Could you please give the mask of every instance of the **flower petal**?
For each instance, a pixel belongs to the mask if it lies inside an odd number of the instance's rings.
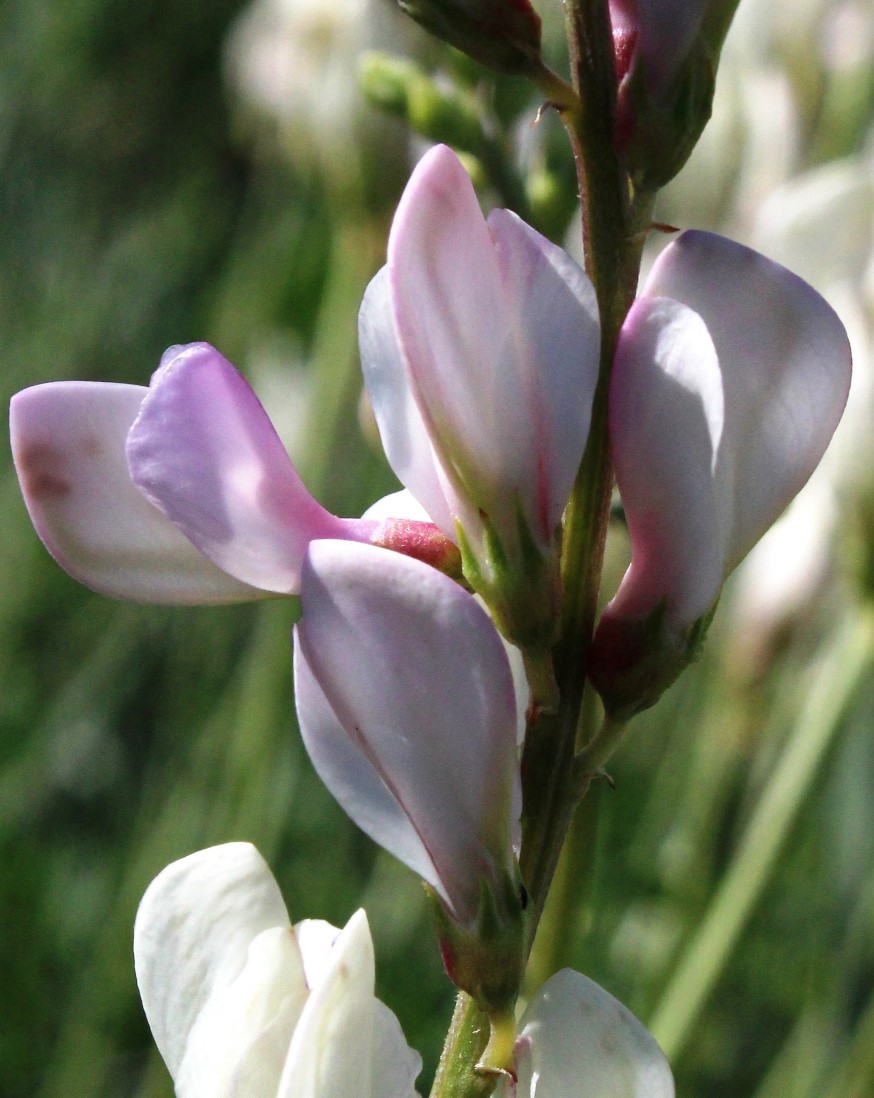
[[[422,1068],[422,1060],[418,1053],[408,1046],[397,1016],[377,998],[374,1003],[374,1030],[371,1084],[371,1098],[418,1098],[414,1083]]]
[[[283,1075],[276,1093],[278,1098],[331,1098],[342,1095],[369,1097],[371,1093],[372,1059],[374,1028],[374,998],[375,964],[372,943],[365,913],[360,909],[337,937],[320,983],[313,987],[293,1037]]]
[[[666,591],[674,624],[691,624],[715,602],[723,579],[752,547],[810,476],[837,426],[849,392],[851,357],[845,330],[829,305],[801,279],[749,249],[713,234],[687,231],[662,253],[622,331],[611,386],[611,435],[617,478],[629,519],[634,551],[641,555],[627,578],[651,594],[660,580],[653,572],[667,569]],[[657,553],[649,554],[646,537],[634,530],[648,532],[654,522],[664,533]],[[680,307],[659,304],[658,297],[673,299]],[[655,518],[654,501],[666,514]]]
[[[300,949],[294,933],[288,927],[275,927],[259,933],[251,942],[244,968],[232,981],[215,988],[197,1017],[189,1033],[184,1057],[174,1080],[177,1098],[234,1098],[241,1094],[272,1094],[286,1065],[292,1037],[309,995]]]
[[[25,501],[34,526],[50,553],[73,578],[108,596],[158,603],[222,603],[261,597],[261,593],[222,572],[198,551],[162,513],[146,500],[130,479],[124,450],[126,437],[148,390],[137,386],[83,382],[60,382],[30,387],[12,398],[10,413],[10,433],[14,458]]]
[[[596,293],[587,276],[565,251],[547,240],[509,210],[495,209],[488,217],[488,227],[493,239],[513,321],[521,326],[518,345],[526,360],[521,371],[527,387],[522,398],[529,401],[527,415],[533,422],[537,459],[535,481],[546,533],[551,536],[564,510],[585,449],[598,370],[600,347],[600,325]]]
[[[367,508],[362,517],[366,519],[373,519],[381,522],[388,518],[405,519],[425,523],[433,521],[429,514],[413,494],[406,489],[402,489],[383,497],[376,501]]]
[[[610,426],[613,459],[633,547],[632,562],[610,610],[618,615],[643,615],[664,599],[674,617],[686,623],[696,620],[715,600],[724,577],[725,559],[723,503],[714,476],[723,435],[725,411],[720,364],[709,333],[701,317],[686,306],[664,298],[642,297],[635,303],[625,323],[611,379]]]
[[[131,477],[148,499],[168,516],[201,551],[226,572],[248,584],[277,593],[292,593],[298,590],[301,561],[311,538],[367,536],[359,520],[341,520],[325,511],[307,491],[255,394],[234,367],[208,344],[198,343],[167,350],[129,435],[127,449]]]
[[[359,314],[359,344],[364,380],[387,458],[391,467],[430,519],[450,538],[455,538],[456,530],[447,497],[446,476],[441,468],[411,390],[394,325],[387,267],[383,267],[368,285]],[[419,517],[418,515],[398,516],[392,512],[390,517]],[[451,499],[453,489],[447,488]],[[370,518],[372,509],[365,514]]]
[[[421,1070],[421,1057],[408,1046],[399,1023],[392,1011],[371,995],[371,1020],[372,1034],[370,1049],[371,1085],[369,1095],[359,1086],[343,1089],[336,1093],[349,1093],[369,1098],[416,1098],[414,1080]],[[329,986],[338,979],[338,966],[342,967],[346,953],[351,949],[365,950],[364,935],[367,925],[363,910],[359,911],[342,932],[321,920],[306,920],[295,925],[295,933],[299,942],[310,987]],[[356,984],[357,1005],[347,1011],[347,1021],[338,1022],[330,1041],[343,1044],[342,1028],[345,1024],[356,1025],[356,1010],[365,1013],[363,999],[366,983]],[[330,995],[321,1000],[317,999],[307,1018],[308,1033],[315,1031],[317,1040],[325,1037],[319,1031]],[[321,1055],[336,1056],[337,1052],[327,1047]],[[331,1071],[343,1070],[341,1064],[334,1062]],[[348,1060],[352,1058],[341,1049],[339,1054]],[[325,1094],[329,1096],[332,1092],[323,1087]],[[355,1053],[354,1045],[346,1053]]]
[[[507,212],[494,213],[486,225],[470,180],[457,157],[447,147],[437,146],[420,161],[402,197],[391,231],[388,250],[389,286],[396,331],[411,388],[431,442],[457,496],[450,503],[468,533],[477,533],[480,510],[503,531],[515,530],[520,505],[537,538],[549,545],[565,499],[562,495],[570,467],[575,475],[584,444],[597,367],[597,322],[592,287],[567,256]]]
[[[250,943],[264,930],[290,927],[286,909],[272,874],[255,848],[248,843],[232,843],[203,850],[171,864],[154,879],[140,903],[134,927],[134,955],[136,974],[144,1009],[156,1043],[174,1079],[184,1059],[190,1035],[200,1013],[212,996],[231,985],[248,964]]]
[[[313,763],[328,788],[359,826],[431,884],[460,922],[471,920],[479,904],[481,879],[497,881],[512,863],[511,843],[519,815],[518,771],[515,750],[516,715],[513,683],[503,645],[490,621],[471,596],[446,577],[419,562],[375,547],[330,541],[313,543],[304,568],[301,595],[305,615],[295,631],[296,696],[301,730]]]
[[[586,1098],[674,1098],[675,1090],[670,1067],[654,1039],[640,1022],[616,999],[589,978],[565,968],[551,977],[532,1000],[525,1012],[517,1045],[517,1098],[569,1098],[580,1093],[583,1079]]]

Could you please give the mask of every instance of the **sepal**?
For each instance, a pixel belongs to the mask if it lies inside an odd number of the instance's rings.
[[[432,35],[448,43],[487,67],[502,73],[524,76],[540,70],[541,21],[533,7],[525,0],[399,0],[400,8]]]
[[[686,668],[698,658],[717,605],[688,627],[671,627],[665,603],[661,602],[652,612],[638,617],[604,617],[598,627],[596,644],[592,647],[588,668],[588,677],[600,696],[607,714],[614,720],[625,721],[655,704]]]
[[[505,874],[497,883],[481,880],[480,901],[476,919],[472,925],[464,926],[454,919],[432,887],[425,886],[437,930],[441,953],[447,974],[456,987],[470,995],[482,1011],[490,1015],[500,1015],[512,1010],[518,994],[524,970],[524,949],[526,922],[527,894],[517,872]]]
[[[482,515],[482,538],[478,546],[468,539],[461,524],[457,523],[457,535],[464,576],[486,604],[499,630],[506,639],[525,653],[546,651],[555,641],[561,602],[561,588],[558,547],[546,549],[536,540],[522,510],[517,509],[516,537],[510,546],[486,516]]]

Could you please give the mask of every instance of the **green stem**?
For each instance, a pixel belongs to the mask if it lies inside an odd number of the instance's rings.
[[[568,0],[567,26],[572,60],[573,92],[552,81],[547,90],[568,131],[574,151],[582,199],[586,270],[596,289],[601,323],[599,377],[586,449],[565,515],[562,564],[564,596],[560,636],[554,655],[560,702],[556,713],[544,713],[528,729],[522,759],[523,812],[520,869],[530,897],[527,948],[529,952],[573,814],[583,791],[574,762],[575,744],[583,699],[588,651],[595,618],[613,478],[608,445],[608,407],[609,375],[619,331],[636,290],[643,239],[639,219],[648,217],[649,210],[634,214],[627,177],[614,153],[612,137],[615,85],[612,35],[607,5],[601,0]],[[482,1050],[484,1017],[462,998],[456,1010],[431,1098],[477,1098],[492,1091],[493,1079],[486,1088],[472,1067]]]
[[[488,1044],[489,1026],[487,1017],[467,994],[460,992],[458,997],[431,1093],[431,1098],[488,1098],[496,1084],[496,1078],[476,1072],[476,1065],[480,1060]]]
[[[574,748],[583,697],[588,652],[595,616],[613,480],[608,443],[608,406],[609,376],[619,330],[635,293],[643,240],[630,205],[627,178],[613,151],[612,132],[615,86],[612,37],[607,6],[597,0],[571,0],[567,17],[574,86],[579,104],[562,114],[574,148],[582,199],[586,268],[598,295],[601,329],[600,367],[587,446],[565,515],[562,567],[563,613],[560,638],[554,655],[561,701],[557,715],[543,718],[528,732],[522,762],[523,802],[523,837],[520,866],[533,903],[532,934],[542,910],[564,838],[581,792],[574,767]]]
[[[650,1028],[669,1059],[675,1058],[685,1047],[698,1016],[760,898],[799,811],[815,783],[819,767],[840,726],[842,713],[872,662],[874,651],[874,611],[866,607],[845,623],[819,665],[799,719],[744,834],[737,851],[709,907],[657,1007]]]

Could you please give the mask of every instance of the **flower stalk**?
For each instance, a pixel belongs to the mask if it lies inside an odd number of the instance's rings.
[[[628,179],[614,152],[612,123],[615,100],[613,42],[607,6],[597,0],[570,0],[567,6],[567,29],[571,52],[573,84],[578,99],[571,107],[557,108],[573,145],[582,201],[585,269],[596,290],[601,324],[600,366],[588,441],[565,515],[561,565],[563,604],[559,638],[553,653],[559,700],[555,713],[531,714],[522,760],[523,811],[520,868],[530,896],[527,952],[531,947],[563,843],[585,785],[581,787],[574,761],[586,676],[586,662],[595,619],[613,478],[607,438],[607,403],[610,370],[620,328],[635,295],[649,204],[635,206]],[[430,1098],[482,1098],[492,1092],[495,1081],[475,1069],[489,1039],[487,1019],[468,996],[460,995]]]

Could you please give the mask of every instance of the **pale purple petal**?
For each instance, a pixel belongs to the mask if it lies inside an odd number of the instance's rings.
[[[59,382],[31,387],[13,397],[10,410],[10,432],[13,454],[24,498],[34,526],[50,553],[71,576],[93,589],[109,596],[156,603],[222,603],[263,597],[263,593],[227,575],[201,554],[181,532],[141,494],[129,477],[124,443],[148,390],[137,386],[83,382]]]
[[[512,530],[520,503],[538,539],[549,544],[562,506],[568,467],[575,472],[583,448],[597,365],[598,342],[593,293],[583,274],[558,250],[508,213],[496,213],[486,225],[470,180],[454,153],[442,146],[432,149],[417,166],[401,200],[390,234],[388,253],[389,284],[396,331],[411,388],[440,463],[461,496],[469,500],[474,517],[461,515],[462,525],[475,528],[475,511],[483,511],[502,532]]]
[[[469,178],[456,155],[443,145],[430,150],[416,167],[402,197],[393,222],[388,245],[388,272],[396,329],[419,407],[433,442],[445,451],[447,439],[460,441],[464,453],[451,455],[465,478],[489,478],[504,474],[502,447],[496,433],[507,416],[507,433],[520,428],[519,450],[533,439],[517,402],[506,399],[508,369],[515,376],[516,349],[493,244]]]
[[[451,507],[447,500],[447,490],[451,499],[456,494],[447,485],[447,478],[440,466],[412,393],[396,335],[389,292],[388,267],[383,267],[368,285],[359,314],[359,346],[364,380],[388,461],[398,478],[412,494],[427,514],[426,519],[432,521],[449,537],[455,539],[456,533]]]
[[[164,356],[128,438],[127,451],[131,478],[149,500],[162,510],[204,554],[225,571],[248,584],[277,593],[297,592],[301,562],[309,541],[316,537],[367,537],[367,532],[357,520],[341,520],[325,511],[307,491],[256,396],[234,367],[207,343],[171,348]]]
[[[232,843],[203,850],[171,864],[156,877],[147,890],[137,912],[134,930],[134,955],[136,975],[145,1013],[159,1050],[174,1078],[182,1064],[191,1030],[210,997],[239,978],[248,961],[250,944],[262,932],[276,927],[290,929],[287,913],[274,878],[256,849],[247,843]]]
[[[507,658],[494,627],[472,597],[447,578],[422,563],[375,547],[339,542],[314,542],[304,568],[301,595],[304,613],[295,638],[296,695],[302,735],[314,765],[330,790],[359,826],[428,881],[462,923],[473,918],[479,906],[481,881],[496,882],[510,869],[519,809],[515,699]]]
[[[519,327],[519,388],[514,391],[508,378],[507,402],[527,403],[527,417],[533,428],[536,459],[526,473],[530,478],[545,536],[551,536],[562,515],[582,458],[589,431],[592,402],[597,381],[600,346],[600,327],[597,298],[590,280],[564,250],[547,240],[509,210],[496,209],[488,217],[488,227],[494,242],[512,321]]]
[[[673,618],[687,625],[710,607],[721,587],[725,568],[724,510],[715,473],[725,425],[722,380],[715,349],[703,320],[686,306],[664,298],[642,297],[635,303],[625,323],[611,379],[610,426],[614,465],[633,547],[632,562],[609,612],[622,616],[648,614],[664,599]]]
[[[847,398],[851,368],[849,344],[842,325],[828,304],[801,279],[747,248],[709,233],[687,232],[668,247],[657,262],[622,331],[611,386],[611,439],[619,486],[626,507],[635,559],[614,604],[635,613],[649,610],[661,591],[675,625],[689,625],[712,606],[724,578],[773,522],[810,476],[835,430]]]
[[[519,1075],[515,1098],[567,1098],[583,1094],[588,1098],[674,1098],[675,1090],[670,1067],[655,1040],[627,1008],[597,984],[579,973],[565,969],[552,976],[530,1002],[523,1016],[517,1046],[517,1067]],[[496,1092],[504,1098],[507,1089]]]

